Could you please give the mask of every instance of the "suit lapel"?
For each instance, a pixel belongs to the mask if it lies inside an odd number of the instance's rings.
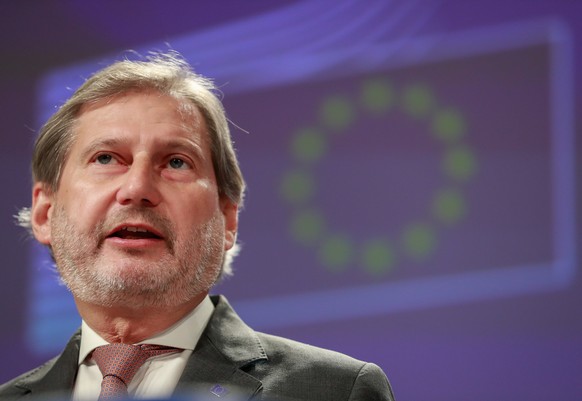
[[[255,332],[246,325],[236,314],[224,297],[211,297],[216,309],[186,366],[176,390],[178,395],[184,392],[193,390],[204,397],[211,393],[222,397],[228,393],[236,394],[237,399],[246,399],[251,397],[262,388],[262,383],[258,380],[245,372],[244,368],[261,360],[267,360],[266,355]]]
[[[21,380],[15,383],[15,387],[19,388],[25,393],[29,393],[33,396],[40,394],[53,394],[67,400],[71,396],[76,376],[78,361],[80,338],[80,330],[72,336],[64,350],[60,355],[32,372]]]

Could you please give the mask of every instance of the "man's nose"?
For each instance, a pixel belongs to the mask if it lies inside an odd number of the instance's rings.
[[[125,205],[133,204],[140,206],[147,206],[151,207],[156,206],[161,202],[161,195],[158,186],[158,177],[156,176],[154,166],[147,160],[134,160],[124,175],[120,186],[117,193],[117,200],[120,204]]]

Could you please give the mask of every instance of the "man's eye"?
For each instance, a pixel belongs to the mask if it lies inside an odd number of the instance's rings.
[[[110,163],[113,159],[113,157],[109,154],[103,154],[96,157],[96,159],[97,163],[105,165]]]
[[[173,158],[168,162],[169,166],[173,169],[183,169],[188,167],[185,161],[179,158]]]

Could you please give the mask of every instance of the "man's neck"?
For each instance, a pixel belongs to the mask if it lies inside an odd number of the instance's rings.
[[[122,343],[133,344],[142,341],[166,330],[180,320],[197,307],[207,294],[202,294],[187,302],[178,306],[166,307],[129,308],[123,307],[106,307],[87,303],[75,298],[76,305],[80,315],[89,326],[104,339],[110,343]]]

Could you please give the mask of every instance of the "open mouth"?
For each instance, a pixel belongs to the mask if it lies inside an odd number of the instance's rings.
[[[116,237],[124,239],[162,239],[161,236],[151,231],[141,227],[125,226],[121,227],[110,234],[109,237]]]

